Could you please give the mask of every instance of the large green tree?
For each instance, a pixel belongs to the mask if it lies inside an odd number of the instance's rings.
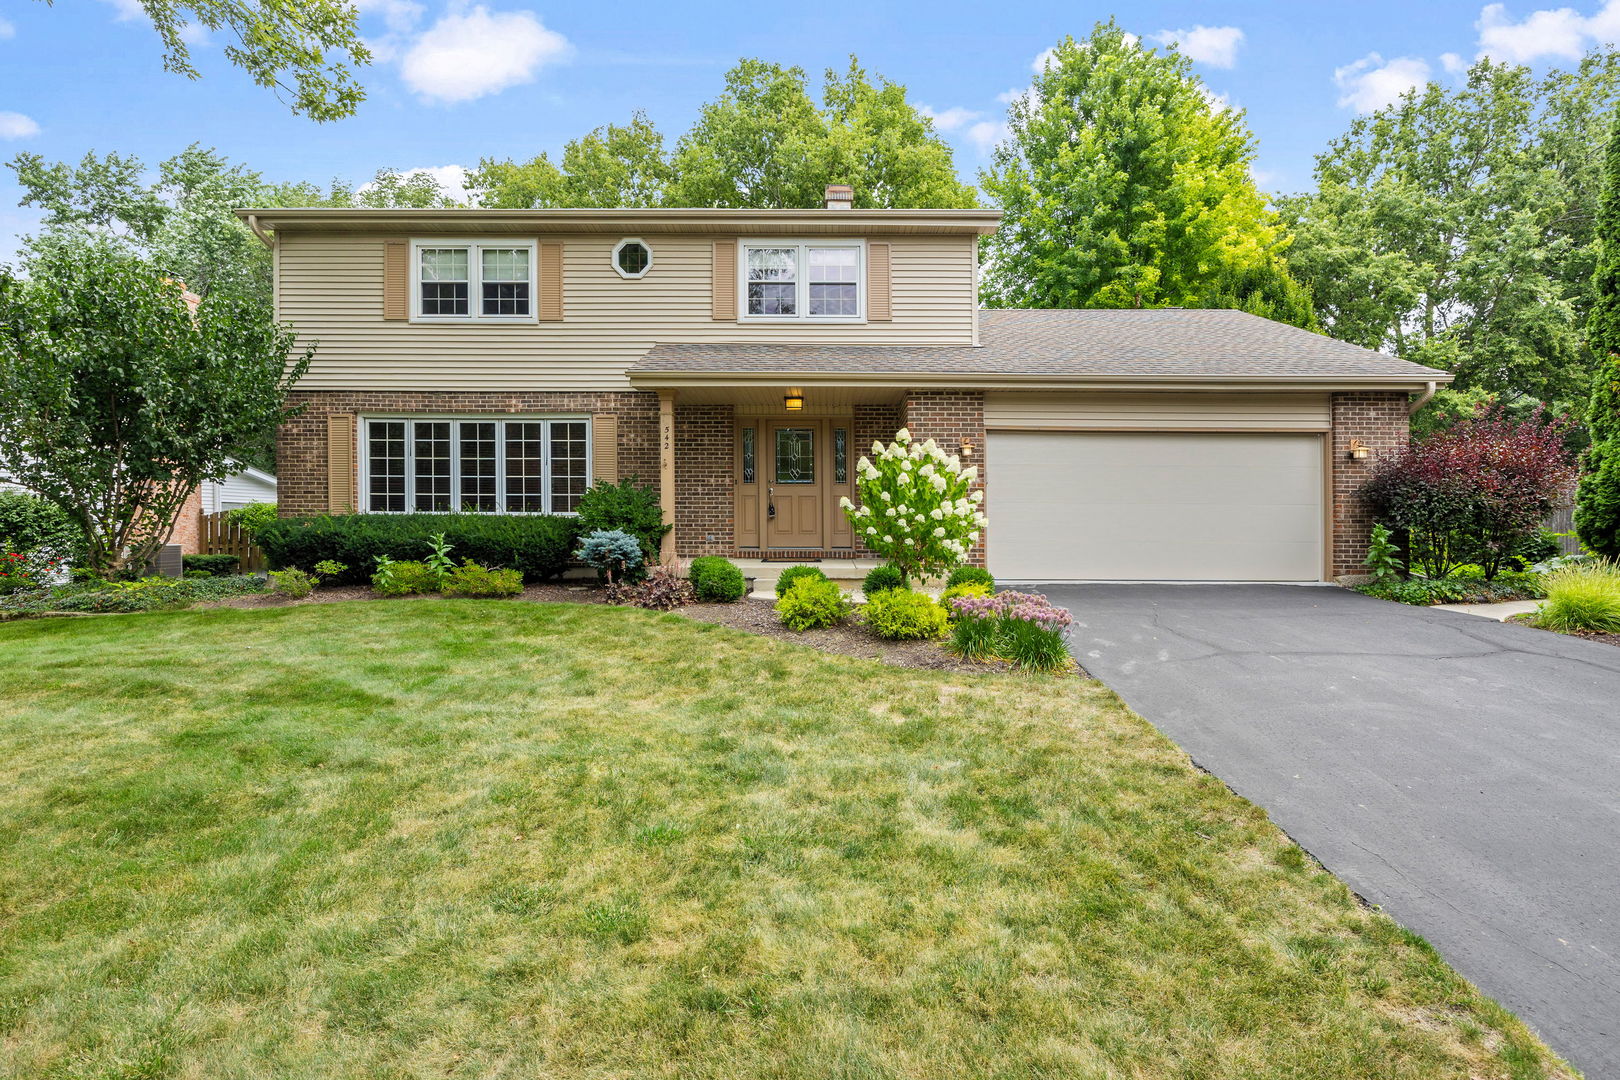
[[[1288,256],[1292,268],[1312,289],[1328,334],[1458,373],[1457,387],[1577,407],[1585,394],[1592,361],[1582,331],[1594,297],[1595,224],[1606,125],[1620,88],[1620,58],[1597,52],[1572,71],[1554,71],[1539,79],[1529,69],[1481,60],[1455,88],[1432,83],[1361,119],[1317,158],[1315,190],[1279,203],[1296,238]]]
[[[371,56],[358,31],[358,6],[350,0],[135,0],[161,39],[164,69],[195,80],[201,76],[192,60],[187,30],[194,25],[229,35],[221,50],[226,59],[249,74],[256,84],[278,93],[294,112],[323,122],[353,115],[366,94],[355,78],[355,70],[370,63]]]
[[[827,183],[851,183],[857,207],[964,207],[977,205],[975,190],[957,179],[950,149],[927,118],[908,102],[904,87],[879,78],[874,82],[853,58],[846,72],[826,71],[821,102],[812,97],[804,70],[745,58],[727,73],[722,95],[702,108],[698,120],[668,153],[663,138],[646,116],[638,112],[627,126],[607,125],[565,145],[560,161],[544,153],[525,162],[485,159],[468,181],[483,205],[500,207],[695,206],[750,208],[806,208],[820,205]]]
[[[1313,324],[1309,296],[1289,277],[1283,258],[1289,238],[1249,173],[1256,145],[1241,113],[1216,103],[1180,53],[1146,48],[1111,21],[1097,25],[1088,40],[1062,40],[1027,93],[1014,100],[1008,113],[1009,137],[996,149],[992,166],[981,174],[981,184],[1007,215],[999,232],[988,240],[983,295],[991,305],[1019,307],[1235,306],[1303,325]]]
[[[1593,279],[1593,296],[1588,326],[1589,344],[1595,356],[1587,415],[1592,441],[1586,457],[1574,514],[1575,529],[1582,543],[1593,552],[1612,558],[1620,557],[1620,112],[1616,113],[1605,157],[1606,181],[1597,218],[1599,257]]]
[[[287,417],[286,394],[307,369],[313,349],[295,354],[292,329],[273,323],[268,307],[255,297],[221,287],[194,307],[187,303],[180,285],[161,268],[103,239],[56,245],[32,255],[19,275],[0,267],[0,442],[9,476],[66,512],[85,536],[88,566],[112,575],[144,564],[168,535],[185,500],[203,481],[224,479],[245,444]]]

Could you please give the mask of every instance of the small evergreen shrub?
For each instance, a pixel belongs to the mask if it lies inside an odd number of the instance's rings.
[[[1579,631],[1620,634],[1620,564],[1604,560],[1594,560],[1552,571],[1545,576],[1546,599],[1536,613],[1535,623],[1545,628],[1562,632]]]
[[[944,637],[948,630],[946,610],[925,594],[905,589],[888,589],[869,596],[861,611],[862,620],[877,635],[887,640],[928,640]]]
[[[818,572],[817,576],[802,575],[776,603],[776,610],[783,624],[790,629],[801,632],[812,629],[831,627],[841,623],[850,615],[852,605],[841,589]]]
[[[295,569],[287,569],[279,571],[272,571],[268,573],[274,592],[292,599],[301,599],[309,596],[317,582],[316,578],[303,570]]]
[[[981,567],[964,565],[953,570],[947,579],[946,584],[947,589],[966,584],[976,584],[983,585],[988,592],[994,592],[994,580],[989,571]]]
[[[431,554],[430,538],[440,533],[459,557],[487,566],[500,566],[519,570],[527,582],[554,579],[569,566],[580,532],[576,519],[558,516],[469,514],[360,514],[276,519],[258,530],[256,541],[274,569],[313,567],[325,559],[345,565],[343,573],[322,579],[328,584],[366,584],[379,556],[403,560],[420,560]]]
[[[610,585],[607,590],[608,602],[650,609],[668,611],[693,600],[693,590],[690,582],[669,566],[657,566],[650,571],[642,581]]]
[[[812,578],[827,581],[825,573],[818,567],[806,565],[794,565],[783,570],[776,584],[776,594],[779,598],[784,597],[791,588],[793,584],[802,578]]]
[[[658,555],[662,538],[673,526],[663,521],[663,513],[658,494],[652,487],[641,485],[633,475],[618,483],[599,481],[584,492],[577,510],[580,529],[585,533],[600,531],[621,531],[635,537],[642,547],[643,563],[655,561]]]
[[[642,544],[633,536],[621,530],[598,530],[586,535],[574,557],[598,571],[600,577],[608,584],[621,583],[630,578],[641,576],[638,572],[644,564]]]
[[[697,600],[703,602],[731,603],[743,598],[747,588],[745,576],[737,566],[725,558],[714,556],[705,556],[693,559],[689,569],[689,579]]]
[[[522,575],[517,570],[485,567],[468,560],[450,571],[446,576],[443,592],[446,596],[473,598],[507,598],[520,595],[523,588]]]
[[[440,589],[439,575],[421,561],[389,561],[380,565],[372,580],[373,590],[382,596],[400,596],[436,593]]]
[[[863,580],[862,593],[869,598],[877,593],[887,590],[908,588],[908,583],[904,574],[899,568],[889,564],[882,564],[870,570]]]
[[[182,562],[185,572],[200,571],[209,576],[228,576],[238,573],[240,566],[239,556],[228,554],[189,554],[182,557]]]

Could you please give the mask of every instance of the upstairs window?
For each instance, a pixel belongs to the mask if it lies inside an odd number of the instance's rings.
[[[476,320],[507,321],[533,321],[532,291],[534,244],[451,242],[422,242],[415,245],[416,318],[427,321]]]
[[[799,243],[759,242],[743,244],[742,307],[744,320],[774,321],[799,320],[859,321],[864,315],[864,247],[858,242]]]

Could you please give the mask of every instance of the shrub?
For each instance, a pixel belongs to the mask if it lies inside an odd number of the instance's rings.
[[[886,590],[908,588],[908,582],[903,572],[898,568],[889,564],[882,564],[870,570],[863,579],[862,592],[869,597]]]
[[[84,543],[83,534],[66,512],[43,498],[25,493],[0,491],[0,547],[8,547],[13,551],[36,553],[60,561],[79,561],[83,557]]]
[[[329,560],[345,565],[345,571],[326,580],[332,584],[366,584],[378,556],[411,560],[425,558],[430,552],[430,537],[441,533],[459,557],[485,565],[517,569],[528,582],[558,577],[568,566],[580,532],[576,520],[567,517],[482,514],[360,514],[279,519],[262,528],[255,539],[273,568],[312,568],[318,561]]]
[[[448,572],[443,590],[446,595],[456,597],[483,598],[502,598],[520,595],[523,589],[522,574],[515,570],[486,568],[469,560]]]
[[[849,599],[837,585],[823,577],[801,576],[776,603],[776,610],[783,624],[792,630],[799,631],[835,626],[844,621],[852,611]]]
[[[1478,567],[1466,566],[1456,569],[1451,576],[1439,579],[1417,578],[1365,583],[1356,587],[1356,591],[1382,599],[1417,606],[1452,603],[1482,603],[1540,598],[1544,595],[1542,575],[1525,572],[1503,572],[1488,581]]]
[[[737,566],[728,560],[717,556],[704,556],[692,560],[689,571],[689,579],[698,601],[729,603],[743,598],[747,588],[745,576]]]
[[[113,583],[97,581],[15,595],[0,603],[0,618],[59,611],[97,613],[129,613],[183,608],[195,603],[239,595],[264,592],[267,586],[263,577],[243,576],[170,579],[160,577]]]
[[[636,576],[643,564],[643,548],[637,539],[628,533],[617,530],[599,530],[586,535],[575,557],[597,570],[602,579],[609,584]]]
[[[973,566],[960,566],[951,572],[946,582],[947,589],[967,584],[976,584],[984,586],[988,594],[994,592],[994,580],[989,571],[981,567]]]
[[[662,538],[673,526],[663,521],[663,513],[657,492],[649,486],[641,486],[633,475],[618,483],[599,481],[584,492],[578,507],[578,521],[583,532],[616,531],[627,533],[636,538],[642,547],[644,564],[656,561]]]
[[[295,569],[287,569],[279,571],[270,571],[269,576],[274,591],[291,599],[301,599],[309,596],[317,582],[316,578],[303,570]]]
[[[980,598],[992,596],[992,588],[980,582],[966,582],[947,587],[942,593],[939,599],[941,606],[950,614],[950,601],[960,597]]]
[[[1409,562],[1431,578],[1443,578],[1458,564],[1474,562],[1482,566],[1487,579],[1494,577],[1539,530],[1541,522],[1567,490],[1577,473],[1565,444],[1566,420],[1548,420],[1540,409],[1525,421],[1512,420],[1500,406],[1487,402],[1472,418],[1417,442],[1379,464],[1359,493],[1384,524],[1410,533]]]
[[[389,560],[381,564],[372,579],[372,588],[381,596],[401,596],[439,592],[440,582],[439,575],[420,561],[397,561]]]
[[[251,539],[257,542],[258,533],[264,528],[277,520],[278,507],[276,503],[255,502],[226,512],[225,516],[227,521],[238,526]]]
[[[437,583],[434,591],[442,592],[455,565],[450,555],[454,545],[447,542],[444,533],[440,532],[431,536],[428,541],[430,552],[429,556],[422,563]]]
[[[1369,539],[1368,552],[1363,564],[1367,568],[1373,583],[1386,584],[1400,580],[1402,575],[1402,564],[1399,545],[1393,540],[1391,531],[1382,523],[1375,523],[1372,527]]]
[[[0,594],[44,587],[56,578],[61,568],[61,563],[42,549],[27,551],[11,550],[7,545],[0,545]]]
[[[973,488],[978,474],[975,467],[963,468],[958,458],[941,450],[932,439],[917,445],[903,428],[889,446],[874,442],[872,459],[861,457],[855,472],[861,503],[858,507],[846,496],[839,502],[861,542],[898,568],[907,581],[959,566],[978,539],[986,518],[980,509],[984,493]]]
[[[888,640],[926,640],[944,637],[948,630],[946,610],[925,594],[905,589],[886,589],[869,596],[861,611],[862,620],[878,636]]]
[[[783,570],[777,581],[775,589],[778,598],[784,597],[794,584],[800,579],[809,578],[823,581],[827,580],[825,573],[818,567],[803,565],[794,565]]]
[[[238,573],[240,569],[240,560],[238,556],[229,554],[189,554],[183,556],[182,563],[186,572],[199,571],[209,576],[226,576]]]
[[[657,566],[652,569],[642,581],[609,585],[607,598],[610,603],[623,604],[654,610],[671,610],[693,600],[693,590],[690,582],[669,566]]]
[[[1560,632],[1579,631],[1620,634],[1620,564],[1605,560],[1595,560],[1556,570],[1544,576],[1546,596],[1535,617],[1536,624]]]
[[[315,563],[313,568],[318,577],[324,580],[335,579],[346,574],[349,568],[344,564],[330,559],[324,559]]]

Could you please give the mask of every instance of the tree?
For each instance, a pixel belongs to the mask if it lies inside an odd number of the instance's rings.
[[[6,447],[8,474],[67,513],[85,536],[87,566],[111,575],[145,564],[169,533],[185,500],[204,480],[223,480],[243,444],[290,416],[285,395],[308,368],[313,349],[295,355],[293,331],[272,322],[267,307],[254,297],[218,288],[192,310],[179,283],[150,263],[111,243],[93,241],[47,247],[25,262],[26,277],[0,267],[0,446]]]
[[[478,193],[481,206],[501,208],[602,207],[650,207],[662,204],[671,173],[661,135],[643,112],[636,111],[627,126],[606,125],[566,144],[559,165],[544,152],[524,164],[485,158],[468,178],[467,186]]]
[[[1519,395],[1579,409],[1592,361],[1581,332],[1593,299],[1592,273],[1596,251],[1595,214],[1600,186],[1599,147],[1620,86],[1620,58],[1608,52],[1591,54],[1573,72],[1555,71],[1538,80],[1529,69],[1482,60],[1471,69],[1464,85],[1451,89],[1432,83],[1372,115],[1360,118],[1316,160],[1315,191],[1279,201],[1294,236],[1289,265],[1314,292],[1322,322],[1333,337],[1458,373],[1457,390],[1475,388],[1507,397]]]
[[[1217,105],[1179,52],[1148,50],[1111,21],[1097,24],[1088,40],[1063,39],[1031,87],[1008,110],[1009,138],[996,148],[992,166],[981,174],[981,184],[1006,214],[1000,232],[987,240],[983,297],[995,307],[1096,307],[1233,306],[1311,326],[1313,321],[1302,289],[1289,276],[1282,257],[1290,239],[1249,174],[1255,145],[1240,112]]]
[[[1587,417],[1592,441],[1585,460],[1574,512],[1574,526],[1583,546],[1607,558],[1620,558],[1620,110],[1617,114],[1605,154],[1605,185],[1598,213],[1597,226],[1600,254],[1593,280],[1594,295],[1587,327],[1590,348],[1595,355]]]
[[[932,439],[916,444],[906,429],[901,429],[891,444],[874,443],[871,458],[861,457],[857,464],[855,477],[861,505],[843,497],[839,503],[861,543],[887,560],[908,582],[948,571],[962,564],[980,536],[986,520],[982,510],[983,492],[975,489],[977,467],[963,468],[958,457],[946,454]]]
[[[821,205],[826,183],[846,183],[853,186],[857,208],[968,207],[977,205],[976,192],[956,179],[951,151],[934,130],[931,121],[906,101],[905,88],[880,78],[875,86],[853,56],[846,74],[826,71],[821,107],[810,97],[804,70],[744,58],[726,74],[724,93],[703,107],[697,121],[675,147],[665,205],[749,208],[801,208]]]
[[[186,34],[194,24],[212,32],[227,31],[234,40],[223,47],[224,57],[250,75],[256,84],[291,99],[286,102],[293,112],[321,122],[352,116],[366,95],[354,76],[355,69],[369,64],[372,56],[359,35],[357,6],[346,0],[135,0],[162,40],[164,69],[196,81],[201,75],[192,62]]]

